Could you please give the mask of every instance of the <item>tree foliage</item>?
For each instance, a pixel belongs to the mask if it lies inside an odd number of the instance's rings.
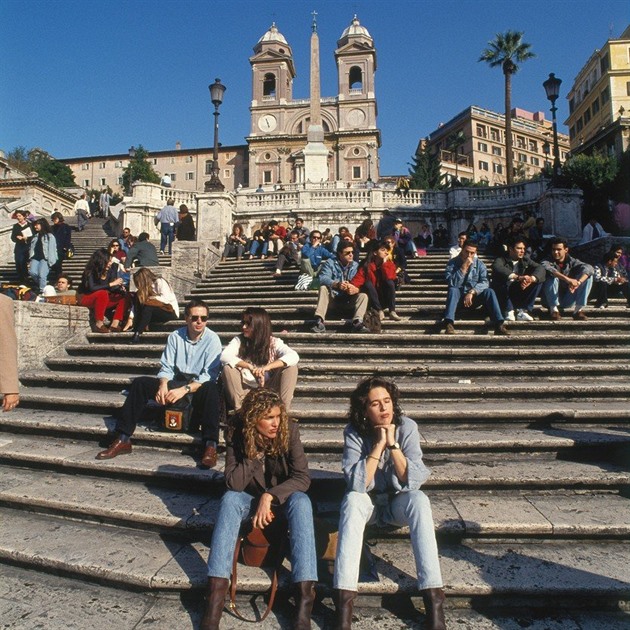
[[[523,32],[509,30],[504,33],[498,33],[495,39],[489,42],[487,48],[483,50],[478,61],[487,63],[492,67],[501,66],[504,75],[505,95],[505,113],[507,184],[513,184],[513,154],[511,124],[511,103],[512,85],[511,78],[519,69],[518,64],[536,56],[531,50],[531,44],[523,41]]]
[[[441,169],[441,164],[438,155],[430,152],[425,145],[417,154],[412,157],[412,162],[409,163],[410,187],[414,189],[427,190],[435,190],[443,187]]]
[[[10,165],[15,168],[26,174],[35,171],[41,179],[58,188],[77,186],[76,184],[73,173],[69,166],[53,158],[50,154],[43,150],[38,148],[34,148],[28,149],[23,146],[17,146],[7,154],[7,160]]]
[[[123,182],[123,189],[127,192],[130,188],[130,184],[137,181],[141,181],[151,183],[160,183],[161,179],[148,160],[148,153],[141,144],[139,145],[134,156],[130,161],[127,167],[124,169],[122,178]]]

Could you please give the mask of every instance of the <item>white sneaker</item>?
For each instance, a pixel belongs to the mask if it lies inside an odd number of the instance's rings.
[[[384,320],[385,316],[385,314],[383,310],[379,310],[378,312],[379,320],[382,321]]]
[[[278,276],[282,274],[282,271],[280,269],[276,269],[275,271],[275,275]]]
[[[523,310],[519,310],[516,319],[519,321],[534,321],[534,319],[527,311]]]
[[[508,321],[515,321],[515,315],[513,310],[511,310],[505,313],[505,320]]]

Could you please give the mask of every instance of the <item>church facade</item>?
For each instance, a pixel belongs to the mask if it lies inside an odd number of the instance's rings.
[[[259,184],[263,186],[306,183],[304,151],[311,114],[311,99],[293,99],[292,86],[296,73],[290,44],[273,24],[254,47],[254,54],[250,59],[253,76],[250,133],[247,139],[249,150],[249,174],[251,187]],[[377,126],[377,107],[375,89],[376,53],[372,37],[356,16],[338,39],[335,55],[338,77],[338,95],[321,98],[321,123],[324,133],[324,143],[328,151],[327,168],[327,180],[354,183],[377,181],[379,173],[378,149],[381,143],[380,131]],[[311,56],[311,88],[314,80],[319,84],[319,62]]]

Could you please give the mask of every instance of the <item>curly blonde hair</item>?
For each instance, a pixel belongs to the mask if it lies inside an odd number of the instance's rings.
[[[284,403],[276,392],[262,388],[251,390],[245,397],[240,412],[243,429],[244,455],[249,459],[255,459],[261,451],[270,457],[277,457],[286,454],[289,448],[289,420]],[[281,412],[279,429],[274,440],[264,437],[257,431],[256,422],[274,407],[279,407]]]

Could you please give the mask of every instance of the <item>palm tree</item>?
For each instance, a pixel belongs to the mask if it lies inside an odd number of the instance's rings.
[[[516,63],[521,63],[536,56],[530,49],[531,45],[523,41],[523,32],[513,31],[507,31],[503,34],[498,33],[493,41],[488,42],[488,47],[482,53],[478,61],[485,61],[492,67],[501,66],[505,77],[505,117],[507,180],[508,185],[513,184],[513,159],[511,123],[511,77],[517,72],[519,67]]]
[[[451,152],[452,157],[454,154],[455,172],[455,183],[459,185],[458,174],[458,157],[459,149],[469,140],[463,130],[458,130],[460,131],[453,132],[446,138],[446,148]]]

